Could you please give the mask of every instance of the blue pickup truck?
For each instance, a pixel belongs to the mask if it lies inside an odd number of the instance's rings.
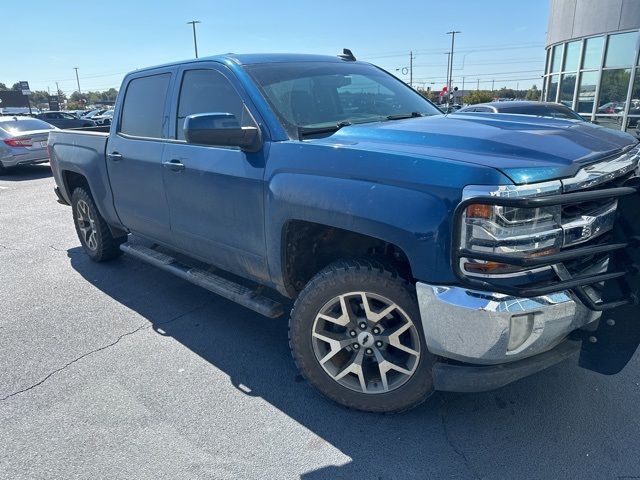
[[[637,308],[640,234],[637,220],[640,148],[632,136],[583,122],[502,114],[464,113],[446,115],[396,77],[345,52],[337,57],[288,54],[224,55],[136,70],[124,78],[109,131],[52,131],[48,139],[58,201],[71,206],[76,230],[87,255],[99,263],[127,253],[272,318],[283,315],[289,300],[295,300],[289,317],[290,345],[295,362],[307,381],[331,399],[351,408],[380,412],[402,411],[421,403],[436,390],[468,392],[493,389],[546,368],[579,352],[579,365],[604,374],[615,374],[627,364],[640,341]]]

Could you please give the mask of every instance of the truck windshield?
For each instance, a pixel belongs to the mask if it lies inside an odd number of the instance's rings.
[[[435,106],[401,81],[372,65],[348,62],[287,62],[283,63],[256,64],[245,66],[246,71],[252,76],[292,137],[302,137],[306,134],[329,134],[346,125],[377,121],[386,121],[412,117],[442,114]]]

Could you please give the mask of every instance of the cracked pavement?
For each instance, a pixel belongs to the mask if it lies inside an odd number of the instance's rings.
[[[405,414],[385,416],[348,411],[323,399],[301,380],[291,360],[287,344],[286,319],[269,320],[127,256],[108,264],[94,264],[80,251],[69,208],[56,203],[47,165],[18,170],[0,178],[0,307],[0,479],[146,478],[349,479],[443,479],[640,478],[640,387],[638,354],[622,373],[610,378],[580,369],[571,360],[495,392],[470,395],[436,394],[430,401]]]

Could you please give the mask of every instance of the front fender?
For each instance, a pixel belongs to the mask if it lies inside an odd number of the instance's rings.
[[[281,173],[274,176],[268,186],[266,217],[266,233],[270,273],[275,284],[283,285],[283,276],[281,254],[283,250],[283,228],[288,221],[301,220],[335,227],[376,238],[393,244],[402,249],[409,259],[414,277],[427,282],[444,283],[455,281],[449,265],[450,229],[449,219],[459,200],[460,190],[439,188],[437,194],[395,186],[359,180],[295,173]]]

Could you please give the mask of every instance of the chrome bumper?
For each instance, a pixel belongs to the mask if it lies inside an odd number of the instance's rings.
[[[495,364],[515,361],[548,351],[563,341],[570,332],[596,321],[602,314],[588,309],[568,292],[561,292],[534,298],[519,298],[500,294],[470,290],[458,287],[436,286],[418,282],[416,286],[423,328],[428,349],[433,354],[460,361],[477,364]],[[526,335],[519,334],[524,340],[514,348],[508,349],[513,325],[523,319],[531,327],[524,329]]]

